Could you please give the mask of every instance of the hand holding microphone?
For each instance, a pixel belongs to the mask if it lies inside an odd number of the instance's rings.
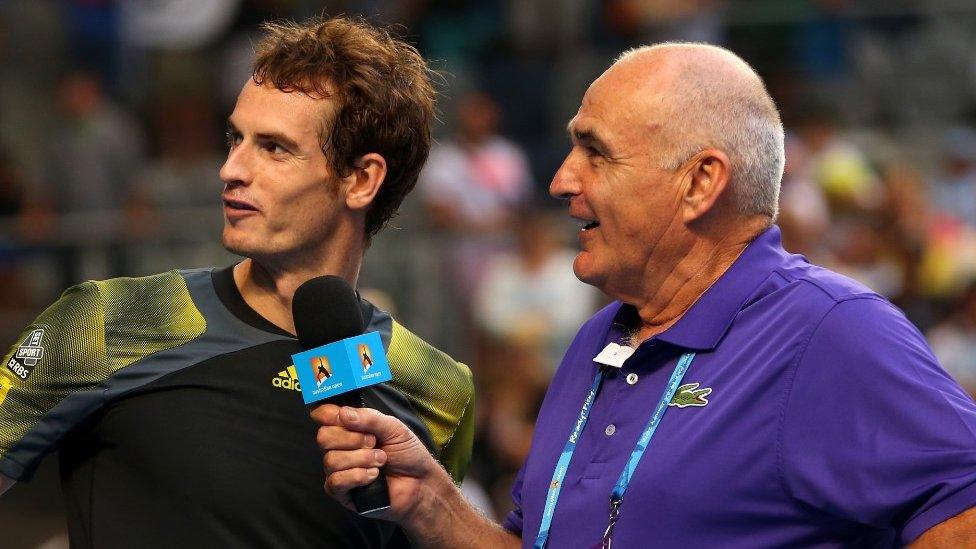
[[[293,302],[296,330],[303,346],[309,350],[293,356],[306,403],[327,399],[311,411],[311,417],[320,424],[316,439],[324,453],[323,462],[326,475],[325,491],[340,503],[361,513],[398,522],[418,546],[429,547],[489,546],[496,547],[517,547],[518,539],[499,526],[488,521],[466,502],[446,470],[437,462],[424,444],[400,419],[363,406],[361,394],[350,402],[348,387],[360,387],[386,379],[377,372],[390,372],[377,333],[364,334],[358,299],[345,281],[336,277],[321,277],[307,282],[296,291]],[[315,379],[321,368],[326,370],[326,379]],[[370,335],[378,346],[369,346]]]
[[[369,408],[342,407],[329,403],[316,407],[311,413],[312,418],[321,425],[317,435],[317,443],[324,453],[323,463],[327,477],[325,485],[326,492],[349,508],[353,503],[357,487],[373,482],[381,472],[388,486],[390,507],[377,516],[405,524],[419,503],[423,488],[439,484],[449,487],[453,486],[449,476],[412,431],[398,419]],[[430,481],[442,476],[439,483]]]

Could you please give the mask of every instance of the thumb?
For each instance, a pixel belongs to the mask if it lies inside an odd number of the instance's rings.
[[[411,432],[398,418],[384,414],[374,409],[364,408],[342,407],[339,411],[338,417],[344,427],[349,430],[372,434],[376,436],[378,446],[392,443],[401,442],[410,436]]]

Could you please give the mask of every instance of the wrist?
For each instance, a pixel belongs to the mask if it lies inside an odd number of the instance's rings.
[[[464,532],[465,528],[458,528],[459,525],[471,526],[473,521],[469,515],[477,512],[470,507],[459,489],[445,470],[437,463],[436,471],[426,478],[420,487],[416,505],[406,514],[401,524],[415,546],[428,549],[452,548],[459,546],[459,540],[465,538]]]

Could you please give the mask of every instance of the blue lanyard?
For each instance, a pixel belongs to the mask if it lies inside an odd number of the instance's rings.
[[[593,402],[604,378],[605,368],[600,368],[595,378],[571,433],[557,462],[545,501],[539,532],[533,547],[537,549],[543,549],[547,543],[555,509],[563,483],[579,437],[588,420]],[[611,507],[615,514],[631,481],[632,476],[686,372],[696,353],[687,353],[681,356],[657,405],[611,493]]]

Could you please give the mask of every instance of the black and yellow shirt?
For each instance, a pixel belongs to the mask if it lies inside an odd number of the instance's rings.
[[[0,366],[0,473],[19,481],[28,480],[44,455],[58,448],[72,547],[200,547],[381,547],[403,543],[403,534],[389,523],[357,517],[323,493],[322,456],[315,443],[316,427],[303,403],[290,355],[302,350],[295,338],[266,321],[244,303],[229,268],[169,272],[153,276],[90,282],[69,289],[25,330]],[[389,315],[362,301],[368,331],[380,331],[394,378],[392,382],[367,388],[362,395],[368,405],[400,418],[417,433],[458,483],[470,458],[473,430],[473,388],[470,371],[396,323]]]

